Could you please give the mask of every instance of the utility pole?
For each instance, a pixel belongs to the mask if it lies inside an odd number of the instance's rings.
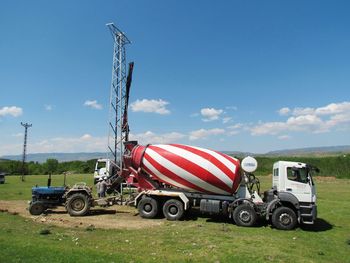
[[[124,33],[112,23],[105,24],[109,29],[112,35],[114,44],[113,55],[112,80],[111,84],[110,95],[109,125],[108,142],[108,147],[112,158],[107,157],[115,162],[117,168],[120,172],[123,168],[122,156],[124,152],[124,147],[123,143],[127,137],[128,132],[129,131],[123,128],[123,123],[125,111],[124,110],[127,105],[127,97],[126,84],[127,80],[126,73],[126,52],[125,45],[131,43]]]
[[[22,174],[21,178],[22,182],[25,181],[26,167],[25,168],[26,156],[27,139],[27,132],[29,127],[32,127],[32,124],[24,123],[21,122],[21,125],[25,128],[24,141],[23,149],[22,164]]]

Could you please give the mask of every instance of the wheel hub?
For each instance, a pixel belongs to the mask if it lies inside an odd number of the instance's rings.
[[[292,223],[292,219],[290,215],[286,213],[282,213],[284,214],[281,214],[279,218],[280,222],[284,225],[288,225]]]
[[[178,212],[178,210],[176,206],[173,206],[169,207],[169,213],[172,215],[176,215]]]
[[[245,210],[244,210],[240,212],[239,216],[241,220],[241,221],[245,222],[249,222],[251,218],[251,216],[249,212]]]
[[[144,211],[148,213],[152,211],[152,205],[150,204],[145,204],[144,209]]]
[[[79,211],[83,209],[84,207],[84,202],[81,200],[75,200],[72,205],[72,209],[76,211]]]

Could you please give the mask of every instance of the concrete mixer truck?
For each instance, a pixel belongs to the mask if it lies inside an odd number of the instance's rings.
[[[273,164],[272,188],[260,196],[260,189],[259,180],[252,174],[257,168],[257,161],[251,157],[244,158],[241,162],[237,159],[225,154],[211,150],[197,147],[177,144],[159,144],[143,146],[134,141],[129,141],[128,106],[130,89],[134,65],[132,61],[129,65],[129,71],[125,87],[125,94],[121,100],[116,100],[116,105],[112,104],[114,109],[118,109],[119,114],[115,124],[112,128],[115,135],[115,142],[124,144],[117,155],[117,147],[113,149],[109,147],[115,159],[114,163],[117,167],[116,172],[108,177],[110,184],[110,189],[118,189],[119,185],[125,181],[138,189],[138,194],[134,200],[134,204],[143,218],[153,218],[162,213],[169,220],[180,220],[186,212],[197,206],[202,213],[219,214],[231,217],[238,226],[253,226],[259,216],[270,221],[275,228],[286,230],[292,229],[298,224],[312,224],[317,216],[315,187],[312,177],[312,172],[318,169],[305,163],[280,161]]]
[[[135,199],[134,203],[141,217],[146,218],[153,218],[162,213],[169,220],[180,220],[186,212],[195,207],[199,208],[200,212],[212,214],[221,214],[232,218],[238,226],[253,226],[259,217],[271,221],[272,225],[278,229],[287,230],[293,229],[298,224],[312,224],[316,218],[317,214],[315,185],[312,176],[313,171],[317,171],[317,168],[304,163],[283,161],[278,161],[273,165],[272,188],[260,196],[259,192],[260,188],[259,180],[252,174],[257,168],[257,161],[251,157],[246,157],[241,162],[237,159],[225,154],[215,151],[197,147],[177,144],[159,144],[143,146],[138,145],[136,141],[125,142],[125,149],[123,169],[116,178],[114,185],[126,180],[132,185],[138,188],[139,192]]]

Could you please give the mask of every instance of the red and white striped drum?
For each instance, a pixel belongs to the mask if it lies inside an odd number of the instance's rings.
[[[191,146],[176,144],[159,144],[155,145],[143,146],[137,145],[132,152],[132,164],[135,169],[142,168],[146,172],[160,181],[165,183],[188,191],[224,195],[232,195],[237,189],[240,182],[240,164],[239,160],[225,154],[207,149]]]

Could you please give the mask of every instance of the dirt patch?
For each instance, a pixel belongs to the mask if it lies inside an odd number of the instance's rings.
[[[7,212],[11,214],[17,214],[30,220],[44,224],[50,224],[62,227],[73,228],[87,228],[118,229],[138,229],[159,226],[165,221],[161,219],[156,219],[150,220],[141,218],[138,214],[136,209],[132,207],[122,206],[115,206],[103,209],[97,208],[92,208],[90,213],[83,217],[72,217],[65,211],[64,207],[57,207],[56,209],[48,210],[47,213],[39,216],[32,216],[27,209],[28,205],[27,201],[6,201],[0,200],[0,212]]]

